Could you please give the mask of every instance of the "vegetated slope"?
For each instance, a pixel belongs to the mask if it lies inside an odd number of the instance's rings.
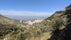
[[[42,35],[43,33],[49,33],[50,32],[49,36],[46,34],[44,35],[47,35],[47,38],[45,37],[44,36],[45,40],[62,40],[64,39],[65,40],[64,37],[61,36],[65,36],[67,34],[68,35],[65,31],[64,33],[63,30],[68,29],[70,30],[69,27],[70,29],[70,24],[68,28],[67,28],[67,26],[69,23],[71,19],[71,14],[70,16],[71,11],[70,13],[71,9],[70,10],[71,7],[67,8],[69,7],[66,7],[65,10],[57,11],[51,16],[46,19],[40,23],[37,24],[36,22],[33,26],[33,28],[34,28],[40,31],[41,31]],[[65,35],[63,34],[65,33]],[[68,40],[68,38],[66,39]],[[70,33],[70,32],[69,31],[69,33]],[[50,36],[51,36],[51,37],[50,38]],[[69,38],[70,38],[71,37],[69,37]],[[41,37],[41,39],[42,39],[42,38]],[[59,39],[59,38],[60,38],[61,39]],[[62,31],[61,31],[61,30],[62,30]],[[67,36],[67,37],[68,37],[68,36]]]
[[[51,33],[57,29],[57,28],[61,30],[65,28],[67,21],[67,15],[63,15],[65,14],[65,11],[56,11],[58,12],[54,12],[56,13],[46,19],[40,23],[36,24],[38,23],[33,24],[33,26],[32,27],[37,30],[39,30],[37,31],[42,33],[39,33],[43,35],[44,32],[46,36],[47,37],[43,36],[45,37],[42,36],[44,39],[45,40],[49,39],[52,35],[54,33]],[[50,33],[49,34],[49,35],[46,34]],[[41,39],[42,39],[42,38],[41,37]]]
[[[16,32],[18,30],[22,30],[22,26],[21,28],[22,23],[21,25],[20,23],[8,18],[4,16],[0,15],[0,40],[4,38],[5,36],[6,35],[12,32]]]
[[[66,15],[67,21],[65,26],[66,27],[61,30],[58,28],[55,29],[52,34],[51,38],[48,40],[71,40],[71,5],[70,5],[67,7],[66,8],[64,15]]]

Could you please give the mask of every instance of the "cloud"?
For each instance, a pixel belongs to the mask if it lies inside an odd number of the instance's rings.
[[[44,12],[38,12],[26,11],[22,11],[10,10],[0,10],[0,14],[5,15],[10,15],[21,16],[48,16],[52,15],[52,13]]]

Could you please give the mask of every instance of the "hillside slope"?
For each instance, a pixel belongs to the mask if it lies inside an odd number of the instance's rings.
[[[66,10],[61,11],[57,11],[51,16],[46,19],[40,23],[36,24],[36,23],[32,26],[38,30],[39,28],[39,31],[43,32],[42,33],[46,33],[47,31],[47,33],[51,32],[51,34],[49,36],[51,36],[49,39],[48,34],[47,36],[47,40],[71,40],[71,35],[70,37],[71,29],[71,23],[70,25],[71,21],[71,5],[68,6],[64,9]],[[44,38],[46,39],[45,36]],[[45,35],[46,35],[46,34],[45,34]]]
[[[20,23],[13,20],[4,16],[0,15],[0,40],[4,38],[5,36],[6,35],[10,33],[15,31],[16,32],[18,30],[22,30],[22,26],[21,28],[22,23],[21,25]],[[24,30],[24,29],[23,28],[23,30]]]
[[[66,15],[67,21],[65,26],[62,30],[58,29],[58,28],[54,30],[52,35],[50,39],[48,40],[71,40],[71,5],[70,5],[67,7],[66,8],[64,15]]]

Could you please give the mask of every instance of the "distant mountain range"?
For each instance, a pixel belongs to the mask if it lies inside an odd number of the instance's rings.
[[[22,20],[26,21],[33,20],[42,19],[46,19],[48,17],[46,16],[12,16],[8,15],[7,17],[15,20]]]

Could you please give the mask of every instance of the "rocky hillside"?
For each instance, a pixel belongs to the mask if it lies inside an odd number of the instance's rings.
[[[66,24],[63,29],[59,30],[61,29],[57,28],[53,31],[51,38],[48,40],[71,40],[71,5],[69,5],[69,6],[64,9],[66,9],[64,14],[62,15],[66,15],[67,20]]]
[[[50,32],[49,36],[47,35],[47,38],[45,37],[44,36],[45,40],[71,40],[71,35],[70,37],[71,31],[71,5],[70,5],[66,7],[65,6],[65,10],[57,11],[51,16],[46,19],[40,23],[36,24],[35,24],[32,26],[38,30],[39,28],[39,31],[43,32],[41,33],[49,33]],[[45,34],[45,35],[46,35],[46,34]]]

